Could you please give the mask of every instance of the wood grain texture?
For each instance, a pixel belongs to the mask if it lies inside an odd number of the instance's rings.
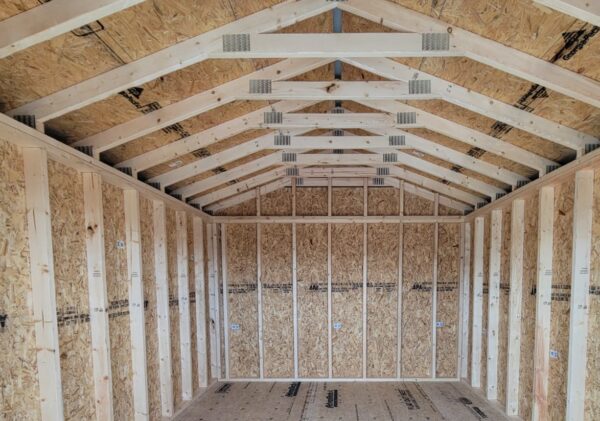
[[[431,365],[432,343],[431,321],[433,261],[433,246],[434,224],[406,224],[404,228],[403,285],[402,342],[402,377],[430,377],[432,369]]]
[[[30,273],[28,257],[29,249],[28,243],[23,158],[17,147],[0,140],[0,158],[3,164],[0,168],[0,278],[0,312],[7,315],[6,325],[1,334],[4,351],[0,357],[0,369],[3,375],[0,381],[0,388],[4,391],[0,399],[0,417],[19,419],[40,419],[40,412],[38,403],[39,393],[37,375],[34,328],[32,321],[33,314],[29,304],[29,297],[31,293]]]
[[[327,285],[327,224],[297,224],[297,267],[298,301],[299,349],[299,376],[316,378],[328,376],[328,362]]]
[[[460,268],[460,228],[458,224],[439,224],[438,269],[437,294],[437,321],[444,324],[437,328],[436,353],[436,377],[454,378],[458,376],[457,366],[458,354],[458,333],[459,329],[458,322],[459,296]]]
[[[261,256],[261,279],[263,287],[263,327],[264,349],[264,377],[284,378],[293,376],[293,327],[292,300],[292,239],[291,224],[265,224],[260,227],[262,231],[261,244],[262,251]]]
[[[132,372],[130,328],[128,314],[128,296],[127,263],[126,249],[118,244],[119,240],[125,242],[125,228],[123,190],[104,182],[102,187],[104,226],[105,230],[104,237],[107,289],[109,304],[109,331],[110,335],[114,414],[116,419],[133,417]]]
[[[48,166],[53,239],[54,263],[57,297],[57,314],[62,315],[89,315],[88,284],[85,270],[86,264],[85,231],[83,200],[83,187],[81,175],[74,170],[50,160]],[[92,367],[90,325],[85,316],[69,322],[59,324],[62,381],[65,418],[93,419],[95,415],[93,375]]]
[[[229,323],[229,343],[230,347],[229,356],[230,377],[234,378],[238,377],[245,378],[258,377],[258,329],[257,288],[256,230],[256,226],[252,224],[228,224],[227,229],[227,251]],[[235,324],[239,325],[239,330],[230,329]]]

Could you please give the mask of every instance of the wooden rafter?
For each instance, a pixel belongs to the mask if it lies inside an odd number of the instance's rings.
[[[255,189],[246,191],[211,205],[205,208],[212,212],[216,212],[222,209],[230,207],[256,198],[257,191],[264,195],[282,188],[291,186],[291,178],[281,178]],[[330,183],[336,187],[358,187],[363,186],[363,181],[357,178],[308,178],[303,181],[303,187],[327,187]],[[434,193],[429,190],[423,188],[403,181],[391,178],[384,178],[385,185],[391,187],[400,188],[401,183],[403,183],[405,191],[431,201],[434,201]],[[462,212],[470,211],[472,208],[468,205],[444,196],[440,196],[440,204]]]
[[[239,92],[247,88],[250,80],[260,78],[284,79],[293,77],[329,63],[332,59],[302,59],[298,60],[290,59],[273,65],[226,83],[217,87],[192,96],[148,114],[146,114],[76,142],[72,145],[77,147],[86,146],[92,146],[96,155],[100,153],[176,123],[203,113],[232,102],[236,100]]]
[[[409,81],[414,78],[430,80],[432,93],[438,93],[446,101],[527,132],[580,152],[584,150],[587,144],[599,144],[598,140],[593,136],[583,133],[502,102],[439,78],[386,58],[376,59],[370,58],[344,59],[347,63],[380,76],[395,80]]]
[[[335,8],[337,3],[320,0],[307,0],[299,1],[289,0],[279,4],[186,40],[110,71],[86,80],[18,108],[11,111],[10,115],[34,115],[41,122],[54,118],[106,98],[130,87],[141,85],[159,77],[207,59],[208,53],[222,48],[222,35],[234,33],[256,33],[274,31]]]
[[[425,111],[397,101],[356,101],[361,104],[382,111],[390,113],[412,112],[416,113],[419,127],[423,127],[460,141],[485,150],[528,167],[536,169],[542,175],[546,173],[547,167],[558,166],[558,163],[540,156],[534,153],[512,144],[461,125],[455,122]]]
[[[65,0],[56,0],[45,3],[27,11],[11,17],[0,22],[0,59],[24,49],[75,29],[142,2],[145,0],[81,0],[77,1]]]
[[[421,175],[412,172],[403,168],[388,165],[390,177],[400,178],[420,187],[436,192],[472,205],[475,205],[482,201],[481,197],[464,191]],[[204,206],[211,201],[209,200],[217,201],[229,196],[240,193],[251,188],[261,185],[285,175],[284,169],[277,168],[277,169],[270,171],[268,176],[261,174],[247,179],[242,183],[237,183],[233,185],[225,187],[191,201]],[[329,177],[336,176],[339,171],[341,177],[346,175],[347,170],[343,168],[330,169]],[[249,175],[257,171],[271,167],[267,165],[262,167],[249,170],[245,175]],[[372,170],[372,174],[374,177],[377,173],[375,168],[382,168],[382,165],[376,165]],[[305,173],[307,177],[311,177],[309,168]],[[364,173],[368,170],[364,168],[360,173]],[[323,175],[318,174],[317,177]]]
[[[558,11],[572,16],[584,21],[586,21],[596,26],[600,26],[600,3],[593,0],[533,0],[538,4],[549,7]]]
[[[566,69],[479,35],[457,27],[452,26],[447,23],[386,0],[348,0],[337,4],[340,9],[402,32],[451,32],[452,42],[465,52],[465,57],[485,64],[529,81],[551,89],[596,107],[600,107],[600,83]]]

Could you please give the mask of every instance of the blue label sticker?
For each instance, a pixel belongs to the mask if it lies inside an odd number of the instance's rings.
[[[559,352],[555,350],[550,350],[550,357],[553,359],[558,359],[559,357]]]
[[[231,329],[232,331],[236,331],[240,330],[240,325],[235,323],[234,323],[231,324]]]
[[[436,323],[436,327],[439,328],[445,327],[444,326],[444,322],[442,321],[437,321]]]
[[[342,327],[342,323],[340,322],[335,322],[333,325],[334,329],[336,330],[340,330]]]

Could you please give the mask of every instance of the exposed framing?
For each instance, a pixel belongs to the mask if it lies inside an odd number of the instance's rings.
[[[33,315],[36,347],[37,373],[40,397],[40,411],[42,420],[60,420],[64,418],[58,329],[56,317],[56,299],[50,201],[46,150],[39,148],[23,148],[23,155],[25,186],[25,197],[27,213],[27,225],[31,287],[31,307]]]
[[[168,271],[166,217],[166,208],[164,203],[160,201],[153,201],[154,252],[156,293],[159,365],[160,390],[161,398],[161,412],[163,416],[168,417],[174,415],[173,385],[172,375],[170,315],[169,308]]]
[[[220,224],[221,228],[221,245],[223,292],[223,325],[224,347],[225,379],[229,379],[230,376],[229,371],[230,360],[229,362],[229,328],[228,301],[228,273],[227,250],[227,224]]]
[[[83,1],[58,0],[51,3],[44,3],[25,12],[20,13],[5,20],[0,23],[0,59],[32,46],[43,42],[57,36],[142,2],[145,0],[105,0]]]
[[[431,286],[432,298],[432,324],[431,328],[432,334],[432,352],[431,375],[432,378],[437,378],[437,295],[438,273],[439,233],[439,226],[438,222],[434,222],[433,250],[432,275],[432,282]],[[437,192],[434,197],[434,216],[437,218],[439,214],[439,195]]]
[[[471,387],[476,388],[481,388],[481,356],[482,334],[483,298],[483,285],[484,275],[483,271],[484,247],[484,217],[476,217],[474,225],[474,245],[473,268],[473,302],[472,335],[471,366]]]
[[[182,393],[182,398],[184,401],[191,400],[193,396],[192,375],[191,342],[191,330],[190,317],[189,294],[188,263],[187,222],[187,216],[185,212],[176,211],[176,238],[178,299],[180,347],[181,371]]]
[[[206,281],[204,266],[204,230],[202,218],[193,217],[193,230],[194,262],[196,309],[198,368],[198,372],[199,388],[206,388],[208,385],[208,368],[207,347],[208,343],[206,331],[206,303],[205,299]]]
[[[487,375],[486,396],[488,400],[497,400],[498,392],[498,369],[499,329],[499,312],[501,264],[502,238],[502,210],[496,209],[491,212],[490,241],[489,269],[488,280],[488,312],[487,335]]]
[[[148,385],[147,376],[146,343],[144,292],[142,262],[142,246],[140,220],[140,214],[139,193],[134,190],[124,190],[124,197],[125,225],[126,237],[127,263],[129,286],[129,306],[132,361],[132,377],[134,409],[134,416],[136,420],[147,420],[149,416]]]
[[[519,408],[520,373],[522,305],[523,283],[524,231],[525,209],[525,202],[522,198],[512,202],[511,221],[510,278],[508,333],[506,393],[506,399],[505,412],[510,416],[517,416]]]
[[[396,376],[399,380],[402,376],[402,336],[403,332],[402,328],[403,292],[403,273],[404,239],[404,226],[402,221],[400,221],[398,238],[399,244],[398,267],[397,311],[397,328],[396,371]],[[400,181],[399,190],[399,218],[404,218],[404,181]]]
[[[574,421],[584,419],[585,415],[587,356],[588,349],[587,344],[590,295],[589,294],[592,233],[594,189],[594,170],[580,170],[575,175],[575,188],[573,218],[573,235],[570,310],[569,339],[567,383],[567,396],[566,421]]]
[[[471,262],[472,240],[471,229],[472,225],[469,221],[463,224],[463,260],[461,300],[461,341],[460,354],[459,377],[466,380],[468,375],[469,352],[468,345],[469,332],[470,310],[470,296],[471,274]]]
[[[96,173],[82,173],[86,235],[86,246],[91,338],[96,416],[98,420],[113,420],[113,400],[109,329],[107,288],[105,264],[104,230],[102,194],[102,177]]]
[[[553,275],[552,270],[553,266],[554,208],[554,187],[546,186],[540,190],[539,201],[538,244],[537,269],[536,302],[535,346],[534,355],[534,379],[532,413],[532,421],[545,420],[549,418],[548,407],[548,395],[549,361],[551,322],[551,292]]]

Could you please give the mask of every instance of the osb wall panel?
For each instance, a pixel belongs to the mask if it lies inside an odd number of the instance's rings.
[[[327,193],[327,187],[296,187],[296,214],[299,216],[324,216],[328,214]]]
[[[600,357],[600,339],[597,334],[590,333],[600,331],[600,170],[595,170],[594,193],[594,200],[592,234],[592,241],[590,291],[590,307],[588,333],[588,340],[587,363],[586,393],[585,406],[585,421],[592,421],[600,418]]]
[[[462,212],[460,211],[440,204],[438,212],[440,216],[458,216],[462,215]]]
[[[437,291],[437,321],[443,322],[443,326],[436,329],[436,377],[457,377],[457,364],[458,354],[457,347],[459,295],[460,269],[460,224],[438,224],[438,268]]]
[[[434,224],[405,224],[403,237],[404,245],[403,255],[402,318],[402,373],[402,377],[431,377],[432,349],[432,297],[434,230]]]
[[[126,248],[118,246],[117,241],[125,242],[125,228],[124,199],[122,190],[109,184],[103,183],[102,190],[104,226],[105,255],[107,290],[109,305],[109,325],[111,352],[111,360],[114,414],[117,419],[129,419],[133,417],[132,375],[130,324],[129,325],[128,296],[127,261]]]
[[[327,224],[297,224],[296,228],[297,248],[298,337],[298,360],[300,377],[328,377],[328,328],[327,305]]]
[[[0,337],[3,351],[0,355],[0,370],[3,374],[0,378],[0,418],[13,419],[40,419],[34,329],[32,318],[32,312],[30,308],[31,285],[29,275],[27,224],[23,162],[22,155],[15,146],[1,141],[0,149],[0,226],[0,314],[7,316],[4,326],[0,327]]]
[[[171,350],[172,376],[175,410],[181,407],[182,403],[181,365],[180,344],[179,321],[178,286],[177,277],[177,256],[176,233],[176,218],[175,211],[167,207],[166,212],[167,240],[167,264],[168,280],[170,331],[171,335]]]
[[[251,199],[240,204],[223,209],[220,210],[214,213],[217,216],[256,216],[256,199]]]
[[[144,299],[146,303],[145,312],[146,354],[149,409],[149,414],[151,419],[159,419],[161,414],[159,364],[157,315],[156,286],[156,281],[154,267],[154,236],[153,213],[153,202],[142,197],[140,199],[140,220],[142,255],[142,275],[144,291]]]
[[[508,349],[508,334],[510,291],[510,259],[511,237],[511,221],[512,217],[511,206],[509,205],[502,208],[502,232],[501,255],[500,285],[499,304],[498,352],[498,381],[497,385],[498,395],[498,401],[505,405],[506,402],[506,384]]]
[[[230,325],[239,325],[239,330],[232,330],[228,325],[229,333],[229,362],[230,378],[243,378],[258,377],[259,371],[258,337],[257,282],[257,237],[256,224],[227,224],[227,268],[228,320]]]
[[[263,302],[264,377],[280,378],[293,376],[294,361],[293,340],[292,285],[292,235],[291,224],[263,224],[261,228],[261,275]]]
[[[268,216],[284,216],[292,214],[292,196],[290,188],[284,188],[261,196],[261,201],[260,205],[261,215]]]
[[[368,210],[368,215],[385,216],[394,216],[399,214],[399,190],[394,188],[385,187],[383,188],[369,188],[367,196]]]
[[[405,192],[404,195],[404,215],[413,216],[434,215],[434,202],[422,198],[411,193]]]
[[[483,304],[482,319],[482,331],[481,354],[481,386],[484,390],[487,386],[487,347],[488,325],[489,286],[489,265],[491,229],[491,219],[488,213],[484,218],[484,236],[483,259],[483,295],[482,300]]]
[[[332,224],[331,256],[332,260],[332,321],[334,325],[332,331],[333,361],[333,377],[357,377],[362,376],[362,338],[363,334],[362,317],[363,250],[363,224]],[[335,329],[336,323],[341,324],[339,328]]]
[[[530,419],[532,410],[533,382],[534,369],[533,364],[534,356],[535,336],[536,301],[535,291],[537,276],[538,222],[538,194],[525,199],[524,240],[523,271],[522,304],[521,342],[519,387],[519,415],[525,420]]]
[[[197,328],[196,307],[198,298],[195,293],[195,265],[194,246],[193,217],[189,214],[186,215],[187,223],[187,227],[188,275],[189,306],[190,316],[191,363],[192,365],[192,384],[193,396],[199,391],[198,375],[199,377],[198,367]]]
[[[574,176],[561,184],[555,187],[554,232],[553,255],[553,269],[550,350],[558,351],[558,358],[550,358],[550,370],[548,384],[549,413],[551,419],[564,419],[566,407],[566,395],[568,352],[568,336],[569,328],[572,257],[572,243],[574,188]]]
[[[82,178],[79,172],[50,160],[48,166],[51,216],[57,313],[59,320],[64,319],[58,325],[64,413],[66,419],[95,419],[94,389],[92,363],[86,252]]]
[[[367,241],[367,377],[396,377],[398,305],[399,236],[399,224],[368,224]],[[392,214],[398,210],[398,200],[393,200],[395,195],[392,195],[392,200],[387,203],[387,207],[377,200],[369,204],[376,208],[384,207],[382,211],[388,214]]]
[[[363,196],[364,192],[364,188],[353,188],[337,187],[332,189],[332,215],[337,216],[362,215],[364,214]]]

